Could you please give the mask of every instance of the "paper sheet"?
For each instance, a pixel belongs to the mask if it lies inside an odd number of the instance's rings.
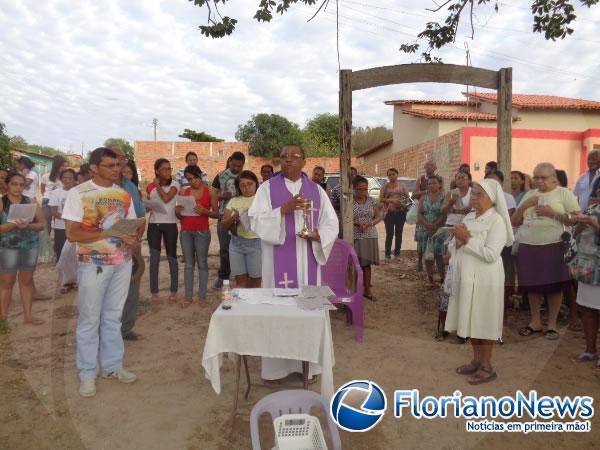
[[[113,237],[121,237],[124,235],[133,233],[137,231],[137,229],[145,223],[145,218],[137,218],[135,219],[124,219],[117,222],[109,229],[104,231],[106,235]]]
[[[278,297],[292,297],[297,296],[301,294],[301,290],[298,288],[273,288],[272,295]]]
[[[161,214],[167,214],[165,207],[163,202],[158,200],[142,200],[143,205],[148,209],[153,212],[155,212]]]
[[[35,216],[37,204],[34,203],[30,204],[11,204],[8,215],[7,222],[12,223],[16,223],[17,220],[22,220],[28,223],[31,223]]]
[[[191,196],[176,196],[176,205],[184,207],[182,214],[184,216],[200,216],[194,211],[195,205],[196,207],[195,197]]]
[[[246,231],[250,231],[251,228],[250,223],[250,219],[248,215],[248,210],[246,210],[240,215],[239,220],[241,225],[245,232]]]

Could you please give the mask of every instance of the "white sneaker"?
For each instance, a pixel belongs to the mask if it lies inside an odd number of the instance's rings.
[[[137,377],[135,374],[129,371],[124,368],[120,368],[112,372],[106,373],[102,373],[102,378],[109,379],[113,378],[118,380],[123,383],[132,383],[136,381]]]
[[[95,396],[96,392],[96,388],[95,379],[84,379],[86,380],[81,380],[80,385],[79,392],[82,397],[91,397]]]

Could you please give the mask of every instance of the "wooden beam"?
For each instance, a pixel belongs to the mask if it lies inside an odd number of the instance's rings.
[[[352,72],[351,70],[341,70],[339,77],[339,106],[340,128],[340,179],[342,194],[340,201],[341,211],[340,217],[342,228],[342,233],[343,239],[352,244],[353,242],[353,192],[350,182],[351,150],[352,114],[352,91],[350,83]]]
[[[498,72],[497,113],[497,125],[498,129],[497,136],[497,158],[499,169],[504,173],[506,180],[510,179],[512,151],[511,152],[512,138],[512,68],[503,68]]]
[[[379,67],[351,72],[351,86],[353,91],[394,84],[421,82],[450,83],[496,89],[498,85],[498,72],[490,70],[460,65],[444,64],[409,64]]]

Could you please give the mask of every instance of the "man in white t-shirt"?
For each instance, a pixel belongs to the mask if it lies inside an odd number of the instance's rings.
[[[578,199],[582,211],[585,211],[589,205],[589,199],[592,193],[592,187],[595,181],[600,175],[600,150],[593,150],[588,155],[587,161],[588,169],[578,180],[575,187],[574,192]]]
[[[115,183],[122,172],[115,151],[102,147],[94,150],[90,156],[90,168],[94,178],[69,190],[62,215],[66,228],[66,234],[69,241],[77,243],[78,262],[78,296],[79,316],[77,324],[77,366],[80,371],[80,395],[84,397],[94,396],[96,392],[95,378],[100,369],[103,378],[114,378],[124,383],[130,383],[136,380],[136,375],[123,368],[124,343],[121,333],[121,316],[129,288],[132,268],[131,256],[133,248],[138,247],[146,224],[141,224],[136,231],[119,237],[111,237],[107,232],[115,224],[125,219],[136,219],[132,197]]]

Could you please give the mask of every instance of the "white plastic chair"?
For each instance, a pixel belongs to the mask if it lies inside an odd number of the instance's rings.
[[[312,407],[318,407],[323,410],[327,418],[327,422],[332,444],[331,448],[334,450],[341,450],[341,442],[338,430],[336,425],[332,420],[329,413],[329,405],[321,396],[314,392],[306,390],[285,390],[270,394],[260,400],[252,409],[250,418],[250,422],[252,445],[253,450],[261,450],[259,430],[259,420],[262,414],[268,412],[273,420],[278,417],[284,414],[310,414]]]

